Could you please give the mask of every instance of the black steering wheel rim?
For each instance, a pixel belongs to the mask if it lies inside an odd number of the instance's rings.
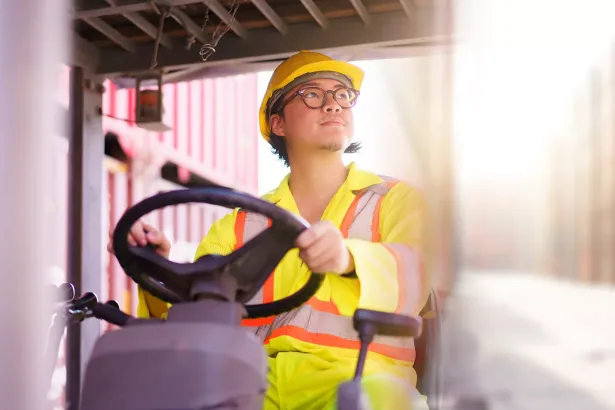
[[[118,222],[113,234],[113,244],[116,258],[126,274],[145,290],[164,301],[171,303],[189,302],[192,281],[204,272],[213,272],[223,268],[244,272],[253,265],[256,272],[239,284],[248,290],[238,293],[237,301],[244,304],[249,318],[273,316],[293,309],[303,304],[313,296],[320,287],[324,278],[324,274],[312,273],[305,285],[293,294],[275,302],[250,305],[244,303],[253,297],[288,251],[294,247],[294,240],[301,232],[309,227],[307,222],[287,211],[269,202],[232,189],[220,186],[182,189],[161,193],[147,198],[126,210]],[[151,212],[169,206],[188,203],[201,203],[221,206],[231,209],[239,208],[243,210],[263,215],[272,221],[271,226],[230,254],[226,255],[208,255],[192,263],[179,263],[170,261],[159,255],[150,247],[133,247],[128,244],[128,234],[134,223]]]

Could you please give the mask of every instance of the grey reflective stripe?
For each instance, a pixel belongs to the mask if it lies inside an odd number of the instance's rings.
[[[399,295],[403,295],[401,300],[398,301],[398,306],[395,312],[407,315],[417,315],[422,308],[417,305],[421,300],[421,296],[427,284],[422,282],[426,279],[421,271],[421,262],[418,255],[411,247],[401,244],[385,244],[384,246],[393,254],[396,260],[398,268],[398,284],[400,288]]]
[[[250,212],[247,212],[245,220],[243,236],[243,243],[245,243],[252,239],[267,228],[268,224],[268,218],[262,215]]]
[[[358,202],[353,219],[348,231],[349,238],[371,241],[374,235],[372,223],[379,199],[387,194],[390,190],[387,183],[397,180],[384,176],[380,176],[385,182],[370,186],[360,192],[361,197]]]
[[[373,237],[372,222],[378,201],[381,196],[372,191],[369,190],[362,193],[357,205],[353,220],[348,230],[348,238],[365,240],[371,242]]]
[[[247,242],[252,239],[268,227],[268,218],[262,215],[251,212],[246,212],[245,223],[244,221],[243,241],[242,246]],[[263,288],[261,288],[246,304],[250,305],[263,303]]]
[[[263,326],[258,329],[256,333],[258,337],[264,340],[270,337],[275,330],[280,329],[285,326],[293,326],[304,329],[312,333],[328,335],[338,337],[350,341],[359,341],[357,332],[353,326],[352,318],[347,316],[343,316],[332,313],[317,310],[308,304],[305,304],[294,311],[284,313],[276,317],[272,325],[267,327]],[[414,350],[414,340],[407,338],[401,338],[385,336],[376,336],[372,342],[396,348]]]

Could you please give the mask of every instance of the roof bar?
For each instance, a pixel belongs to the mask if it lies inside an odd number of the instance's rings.
[[[325,16],[314,2],[313,0],[300,0],[306,9],[312,16],[315,20],[323,29],[327,29],[329,25],[329,22],[326,16]]]
[[[288,32],[288,27],[284,20],[277,14],[265,0],[251,0],[255,6],[272,24],[283,36]]]
[[[151,10],[150,4],[146,1],[127,0],[122,2],[128,4],[123,4],[118,6],[78,10],[74,13],[73,19],[82,19],[94,17],[100,17],[121,14],[131,12],[135,12]],[[163,2],[155,1],[160,6],[167,6],[171,7],[176,6],[180,6],[202,2],[199,0],[166,0]]]
[[[132,23],[153,39],[156,39],[158,35],[158,29],[141,15],[137,12],[126,12],[120,14]],[[173,47],[173,44],[169,37],[166,34],[162,33],[160,39],[161,44],[169,49]],[[118,0],[105,0],[110,6],[114,7],[118,6]]]
[[[181,10],[177,7],[173,7],[169,12],[171,17],[172,17],[188,31],[192,35],[196,37],[200,42],[204,44],[208,42],[208,40],[205,34],[206,34],[194,21]]]
[[[357,13],[361,19],[366,25],[370,24],[371,20],[371,17],[367,9],[361,0],[349,0],[355,9]]]
[[[399,0],[404,11],[408,17],[412,20],[414,20],[415,12],[415,6],[413,2],[413,0]]]
[[[83,19],[85,22],[103,34],[111,40],[126,50],[130,52],[135,52],[135,48],[134,43],[121,34],[121,33],[99,18],[97,17]]]

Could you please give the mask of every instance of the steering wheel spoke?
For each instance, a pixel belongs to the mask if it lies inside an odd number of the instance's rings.
[[[251,292],[239,292],[237,296],[237,301],[242,302],[246,302],[253,297],[256,292],[263,286],[269,275],[263,275],[262,272],[267,272],[272,273],[278,264],[290,249],[294,248],[294,238],[287,232],[281,232],[274,225],[259,234],[233,253],[234,257],[229,266],[231,275],[239,282],[240,287],[250,287]],[[249,286],[251,284],[256,286]]]

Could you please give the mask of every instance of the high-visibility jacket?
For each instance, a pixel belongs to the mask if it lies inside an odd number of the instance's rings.
[[[339,227],[354,261],[356,277],[327,274],[318,292],[303,306],[291,312],[272,318],[245,320],[244,325],[253,326],[257,336],[261,336],[270,357],[279,357],[280,352],[300,352],[311,353],[332,361],[340,360],[355,363],[360,342],[352,325],[352,314],[358,308],[418,315],[428,299],[430,284],[424,267],[426,208],[421,192],[405,183],[358,169],[354,163],[348,166],[348,177],[328,205],[322,217]],[[266,218],[236,209],[215,223],[197,249],[196,258],[206,254],[229,254],[267,227],[268,222]],[[411,379],[416,384],[416,375],[411,367],[415,354],[412,340],[377,336],[371,346],[365,369],[366,374],[386,368]],[[289,251],[258,293],[249,303],[261,303],[276,300],[293,293],[305,284],[310,274],[295,248]],[[296,214],[300,213],[290,191],[287,176],[278,187],[262,198]],[[168,306],[157,298],[139,289],[139,317],[164,316]]]

